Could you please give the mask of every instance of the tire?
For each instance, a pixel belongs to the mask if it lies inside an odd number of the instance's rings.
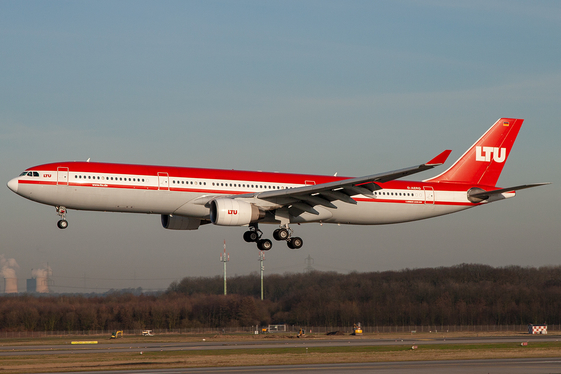
[[[64,220],[59,220],[57,223],[58,228],[61,229],[66,229],[68,226],[68,221]]]
[[[288,242],[288,244],[289,248],[297,250],[301,248],[303,245],[303,240],[299,237],[292,237]]]
[[[288,240],[289,238],[289,234],[288,230],[284,229],[279,229],[277,236],[280,238],[277,240]]]
[[[256,242],[258,239],[258,234],[254,231],[246,231],[243,236],[244,240],[247,242]]]
[[[267,251],[271,249],[272,247],[272,242],[268,239],[261,239],[263,240],[259,240],[257,245],[259,249],[263,251]]]

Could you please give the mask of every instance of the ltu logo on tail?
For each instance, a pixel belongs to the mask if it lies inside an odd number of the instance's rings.
[[[476,161],[491,162],[491,155],[493,155],[493,161],[500,163],[504,162],[506,158],[506,148],[490,147],[486,147],[476,146]]]

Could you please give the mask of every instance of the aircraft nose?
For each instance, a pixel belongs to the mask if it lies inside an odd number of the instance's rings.
[[[17,193],[18,191],[18,178],[15,178],[11,180],[7,183],[8,188],[14,192]]]

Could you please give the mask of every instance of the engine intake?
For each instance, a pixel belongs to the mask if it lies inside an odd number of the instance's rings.
[[[210,209],[210,219],[213,224],[225,226],[241,226],[256,222],[260,219],[265,217],[265,212],[260,210],[256,206],[246,202],[225,198],[221,198],[212,201]]]

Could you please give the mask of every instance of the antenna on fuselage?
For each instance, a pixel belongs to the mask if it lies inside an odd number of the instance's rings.
[[[90,162],[91,157],[90,159],[89,157],[86,161],[86,162]]]

